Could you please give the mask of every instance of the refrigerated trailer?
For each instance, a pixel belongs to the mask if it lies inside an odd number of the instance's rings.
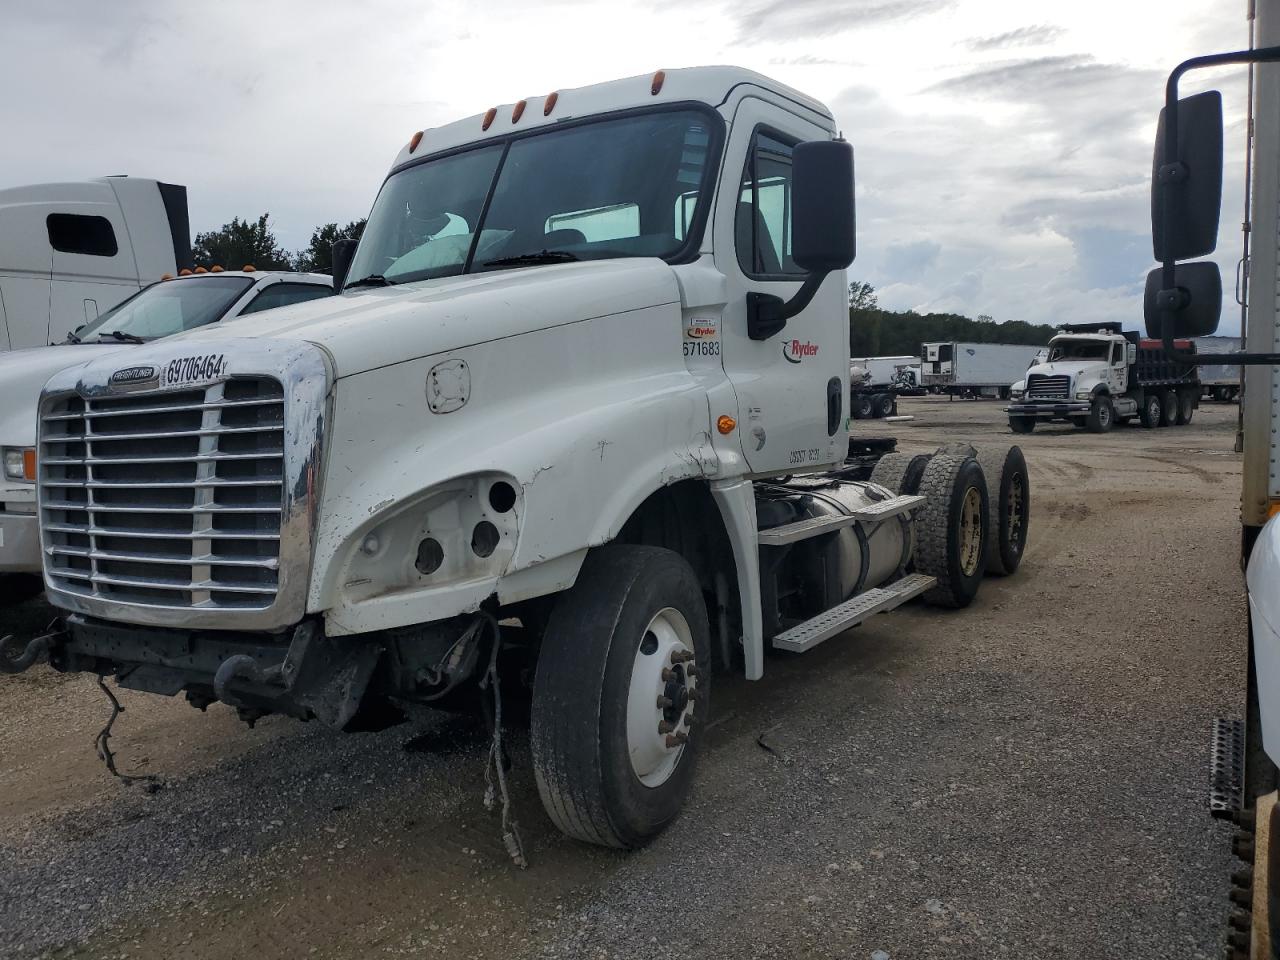
[[[1239,395],[1241,379],[1240,367],[1229,363],[1221,363],[1210,365],[1202,365],[1199,372],[1204,398],[1222,402],[1234,401]],[[1222,354],[1238,352],[1242,349],[1243,343],[1240,337],[1211,336],[1195,338],[1196,351],[1202,354]]]
[[[921,356],[922,386],[937,392],[1007,398],[1011,384],[1021,379],[1041,348],[1037,346],[982,343],[935,342],[922,344]]]

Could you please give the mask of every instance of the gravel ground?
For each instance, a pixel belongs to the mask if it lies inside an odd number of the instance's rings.
[[[484,738],[470,719],[428,712],[389,732],[345,736],[272,718],[249,730],[218,704],[202,716],[180,702],[128,692],[114,741],[122,769],[161,775],[164,787],[153,794],[109,781],[90,746],[108,711],[92,680],[37,669],[0,685],[0,957],[503,957],[1127,958],[1217,957],[1227,908],[1228,831],[1208,818],[1204,804],[1209,720],[1239,710],[1245,619],[1237,562],[1239,458],[1231,453],[1236,406],[1205,405],[1188,428],[1092,435],[1057,426],[1019,439],[1032,471],[1033,511],[1029,555],[1015,577],[988,580],[973,608],[950,614],[915,605],[876,620],[801,657],[770,657],[763,683],[718,677],[711,735],[687,813],[648,849],[629,855],[582,846],[558,835],[542,814],[528,765],[524,730],[512,730],[514,801],[533,866],[523,873],[507,862],[494,819],[482,809]],[[905,400],[912,422],[860,424],[867,432],[898,436],[909,452],[949,439],[1009,438],[997,403]],[[38,631],[51,612],[38,602],[2,614],[5,632]]]

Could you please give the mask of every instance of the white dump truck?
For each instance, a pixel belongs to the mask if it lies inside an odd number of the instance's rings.
[[[189,329],[333,294],[332,277],[320,274],[254,270],[251,266],[247,270],[198,272],[153,284],[69,335],[63,344],[0,353],[0,460],[4,461],[0,482],[0,607],[23,600],[41,589],[41,562],[36,505],[36,444],[37,410],[41,388],[52,375],[64,369]]]
[[[55,670],[113,673],[122,687],[234,705],[248,721],[274,711],[346,729],[394,722],[405,704],[447,705],[482,684],[500,721],[503,663],[532,680],[532,763],[546,812],[561,830],[585,841],[625,847],[644,843],[674,818],[684,802],[710,719],[713,668],[763,677],[767,650],[802,652],[914,597],[949,608],[970,603],[985,571],[1012,572],[1025,544],[1029,486],[1018,448],[952,447],[932,457],[907,457],[849,443],[847,268],[854,256],[853,153],[823,104],[741,68],[709,67],[668,71],[530,98],[411,136],[379,192],[361,240],[335,245],[336,298],[281,309],[255,323],[192,332],[55,375],[42,394],[36,470],[46,594],[67,613],[65,630],[0,658],[3,670],[25,668],[44,647]]]
[[[1028,368],[1025,378],[1012,384],[1007,411],[1011,430],[1016,433],[1030,433],[1038,422],[1066,421],[1094,432],[1107,432],[1116,423],[1126,424],[1136,417],[1146,428],[1189,424],[1199,403],[1201,386],[1196,363],[1169,359],[1158,341],[1142,339],[1135,332],[1125,331],[1119,323],[1065,324],[1050,341],[1046,360]],[[1180,339],[1175,346],[1185,355],[1195,352],[1195,342]]]
[[[150,179],[114,176],[85,181],[37,184],[0,190],[0,351],[56,343],[149,284],[192,266],[186,188]]]

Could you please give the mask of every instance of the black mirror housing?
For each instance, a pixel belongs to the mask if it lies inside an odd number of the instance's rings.
[[[1209,91],[1177,101],[1177,156],[1166,156],[1166,110],[1161,111],[1153,157],[1151,212],[1154,259],[1159,261],[1187,259],[1209,255],[1216,247],[1221,202],[1223,167],[1223,119],[1221,94],[1217,91]]]
[[[335,242],[332,246],[331,250],[333,285],[335,292],[341,292],[351,265],[358,242],[353,239],[343,239]]]
[[[801,142],[795,146],[793,154],[792,215],[792,258],[797,265],[812,273],[826,273],[847,268],[853,262],[856,253],[855,234],[854,161],[853,148],[846,140]]]
[[[1176,265],[1174,287],[1169,293],[1163,290],[1162,268],[1157,267],[1147,275],[1144,299],[1145,323],[1149,337],[1162,338],[1166,332],[1163,327],[1163,316],[1172,317],[1172,327],[1168,335],[1177,338],[1208,336],[1218,330],[1222,301],[1222,287],[1220,271],[1217,264],[1210,260]]]

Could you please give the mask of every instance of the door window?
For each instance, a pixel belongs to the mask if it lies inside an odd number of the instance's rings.
[[[747,276],[762,278],[787,278],[806,275],[806,271],[796,265],[791,256],[791,202],[793,145],[765,132],[758,132],[748,156],[735,217],[735,240],[740,267]]]
[[[111,222],[102,216],[54,213],[47,216],[46,223],[50,245],[56,251],[63,253],[105,257],[114,257],[119,249]]]

